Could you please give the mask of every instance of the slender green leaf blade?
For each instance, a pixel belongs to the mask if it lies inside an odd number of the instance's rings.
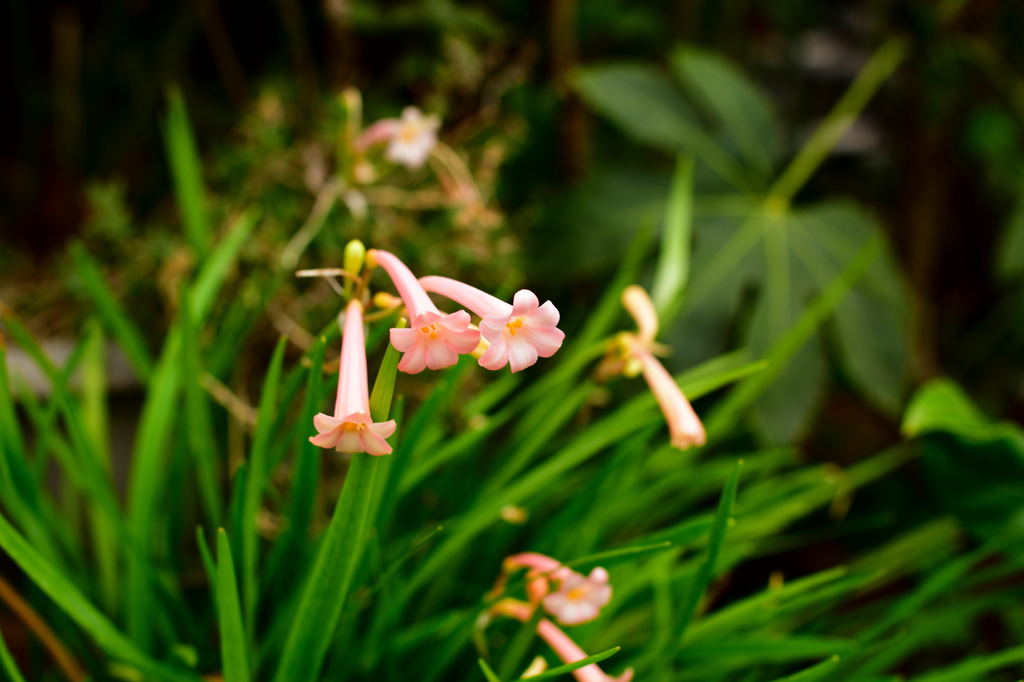
[[[180,90],[175,87],[168,92],[168,111],[163,127],[164,139],[180,214],[186,236],[196,255],[201,258],[205,256],[210,240],[209,218],[205,204],[205,190],[198,150],[192,131],[183,97]]]
[[[357,453],[351,461],[343,489],[295,614],[274,679],[278,682],[313,679],[318,675],[346,601],[361,558],[366,535],[375,498],[375,480],[384,463],[381,458]],[[375,422],[387,419],[397,368],[398,352],[389,345],[375,383],[370,403],[372,417]]]
[[[689,625],[696,613],[701,598],[704,594],[714,574],[734,506],[743,460],[738,460],[733,472],[722,493],[712,526],[705,560],[701,564],[689,587],[681,606],[678,631],[680,638],[684,638]]]
[[[221,652],[225,682],[249,682],[250,676],[246,650],[246,637],[244,629],[232,556],[232,550],[225,531],[221,527],[217,534],[217,596],[221,641]]]

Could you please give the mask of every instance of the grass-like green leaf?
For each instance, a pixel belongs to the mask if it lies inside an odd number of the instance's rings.
[[[478,664],[488,682],[501,682],[500,678],[483,658],[478,658]]]
[[[200,327],[208,314],[218,293],[237,258],[241,249],[246,243],[259,220],[259,215],[253,208],[240,213],[232,220],[227,229],[227,233],[214,248],[198,272],[192,285],[189,299],[194,317]]]
[[[550,679],[561,676],[588,665],[601,662],[613,656],[621,650],[621,647],[616,646],[597,653],[575,662],[552,668],[533,676],[518,678],[522,680],[535,680]]]
[[[816,664],[792,674],[775,679],[773,682],[815,682],[831,679],[835,669],[841,661],[841,656],[834,655]]]
[[[376,494],[375,480],[384,463],[380,457],[357,454],[351,460],[343,489],[295,613],[274,678],[276,682],[315,679],[322,665],[360,562]],[[397,370],[398,352],[389,344],[375,382],[370,401],[371,415],[374,421],[387,420]]]
[[[912,682],[969,682],[977,680],[992,679],[987,675],[995,670],[1024,662],[1024,646],[1017,646],[993,654],[977,656],[964,660],[959,663],[934,672],[912,678]]]
[[[166,459],[178,410],[181,341],[179,328],[173,328],[166,339],[160,359],[149,380],[147,395],[136,436],[128,487],[128,526],[138,551],[133,552],[128,568],[128,593],[125,600],[128,629],[133,640],[144,650],[149,650],[153,643],[154,611],[159,607],[152,598],[152,592],[150,556],[153,547],[157,546],[155,535],[164,497],[161,492],[167,493],[166,480],[167,463]]]
[[[0,631],[0,669],[2,669],[10,682],[25,682],[25,679],[21,673],[8,648],[2,633]]]
[[[692,226],[694,161],[689,156],[679,156],[667,204],[662,232],[661,246],[651,294],[664,324],[671,320],[681,305],[689,274],[691,231]]]
[[[73,265],[83,293],[96,307],[98,315],[118,343],[139,379],[145,382],[153,371],[153,361],[141,333],[122,308],[108,287],[98,266],[81,244],[73,244],[70,250]]]
[[[706,557],[699,567],[681,603],[678,622],[678,635],[680,639],[685,638],[687,630],[697,611],[698,606],[713,576],[731,517],[736,497],[739,479],[743,461],[739,460],[736,464],[734,470],[721,495],[710,533]]]
[[[258,410],[256,431],[253,438],[249,459],[241,509],[241,550],[242,600],[245,617],[251,633],[254,623],[258,594],[258,582],[257,573],[259,549],[259,536],[257,526],[257,518],[260,504],[269,473],[268,468],[268,455],[273,433],[273,426],[278,408],[278,392],[285,348],[288,341],[283,336],[278,341],[270,362],[264,381]]]
[[[109,655],[126,663],[149,675],[152,679],[170,682],[198,682],[198,676],[158,662],[151,658],[140,649],[134,641],[123,634],[83,595],[75,585],[43,558],[8,522],[5,517],[0,516],[0,547],[50,599],[95,640]]]
[[[109,447],[106,380],[104,359],[105,341],[99,321],[94,320],[87,326],[82,367],[82,416],[86,430],[101,469],[111,476],[112,468],[111,455]],[[94,553],[103,605],[109,611],[116,609],[119,586],[119,567],[116,547],[117,531],[100,509],[92,508],[89,513],[95,551]]]
[[[183,96],[176,86],[168,91],[168,110],[162,128],[172,178],[174,182],[176,196],[185,234],[196,255],[201,259],[205,256],[211,240],[210,222],[206,206],[205,190],[198,148],[193,135]]]
[[[225,682],[249,682],[250,676],[247,653],[247,641],[243,624],[231,548],[226,532],[222,528],[217,531],[217,600],[219,617],[222,661]]]

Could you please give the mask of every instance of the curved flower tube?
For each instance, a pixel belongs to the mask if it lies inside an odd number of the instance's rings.
[[[403,354],[397,369],[414,375],[426,368],[434,370],[440,369],[456,364],[459,355],[473,353],[479,342],[479,331],[470,327],[470,316],[464,309],[448,315],[441,313],[413,274],[401,260],[387,251],[372,249],[367,254],[368,263],[375,263],[384,269],[391,279],[409,313],[411,327],[406,329],[394,328],[390,329],[390,340],[393,346]]]
[[[706,433],[703,425],[675,380],[653,354],[657,346],[655,339],[658,329],[658,321],[656,309],[646,291],[639,286],[633,285],[623,290],[622,301],[624,306],[634,319],[638,328],[638,333],[625,333],[620,338],[628,357],[626,367],[636,362],[665,417],[670,433],[670,439],[673,446],[685,450],[692,446],[705,445]]]
[[[536,632],[551,648],[566,665],[588,658],[588,654],[560,628],[549,620],[541,618],[536,627]],[[572,674],[578,682],[631,682],[634,673],[632,669],[627,669],[622,675],[615,677],[606,674],[598,664],[593,663],[574,670]],[[491,613],[510,617],[525,623],[533,617],[533,609],[529,604],[513,599],[504,599],[491,606]]]
[[[511,305],[489,294],[457,280],[439,276],[427,276],[419,280],[425,290],[445,296],[469,309],[481,318],[480,327],[481,334],[490,345],[479,359],[479,364],[486,369],[499,370],[508,364],[513,373],[526,369],[537,362],[538,357],[548,358],[555,354],[561,346],[566,334],[556,327],[560,318],[559,313],[551,301],[540,304],[536,295],[525,289],[517,291]]]
[[[377,423],[373,422],[370,414],[362,304],[357,300],[352,300],[346,308],[340,361],[338,388],[333,416],[322,413],[315,415],[313,421],[318,434],[309,438],[310,442],[320,447],[345,452],[364,452],[371,455],[389,455],[393,450],[386,440],[395,432],[396,424],[394,420]]]

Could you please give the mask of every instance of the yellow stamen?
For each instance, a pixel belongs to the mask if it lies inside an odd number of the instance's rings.
[[[420,332],[429,336],[430,339],[435,339],[439,338],[439,332],[436,324],[430,324],[432,325],[421,327]]]
[[[398,136],[401,141],[409,143],[415,141],[419,134],[419,127],[412,124],[402,125],[398,133]]]
[[[358,432],[366,429],[366,425],[361,423],[347,422],[343,422],[341,425],[341,429],[344,431],[354,431]]]
[[[585,588],[580,587],[572,589],[567,592],[567,597],[571,600],[575,601],[579,601],[585,598],[586,594]]]
[[[506,323],[506,327],[509,333],[513,336],[517,335],[517,331],[523,327],[523,319],[518,317]]]

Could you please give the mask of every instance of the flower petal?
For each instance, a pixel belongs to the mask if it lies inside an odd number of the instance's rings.
[[[484,353],[478,360],[478,364],[488,370],[496,371],[501,369],[508,364],[508,351],[507,344],[504,338],[500,336],[495,339]]]
[[[526,315],[527,322],[533,325],[540,326],[547,326],[556,327],[560,319],[560,314],[557,309],[551,301],[546,301],[545,303]]]
[[[309,437],[309,442],[319,447],[329,449],[334,448],[338,441],[340,434],[340,430],[329,430],[317,434],[317,435]]]
[[[481,335],[491,343],[497,343],[499,339],[503,338],[507,328],[506,325],[509,319],[508,317],[491,316],[487,316],[481,319],[479,326]]]
[[[411,374],[415,374],[423,371],[426,367],[426,349],[422,343],[415,343],[409,350],[405,352],[401,360],[398,365],[398,369],[403,372]]]
[[[513,304],[512,317],[526,316],[538,308],[539,301],[536,295],[531,291],[525,289],[521,289],[514,294]]]
[[[440,317],[437,321],[440,326],[453,332],[460,332],[466,330],[471,322],[471,318],[468,312],[464,310],[457,311]]]
[[[565,335],[561,330],[553,327],[537,327],[532,326],[524,326],[519,335],[530,343],[536,350],[539,356],[545,358],[550,357],[556,353],[562,345]]]
[[[375,456],[386,455],[392,453],[392,448],[383,437],[372,430],[372,427],[361,432],[361,441],[362,451]]]
[[[314,426],[318,432],[322,434],[333,430],[342,423],[343,420],[324,413],[318,413],[313,418]]]
[[[416,342],[417,334],[416,329],[402,328],[392,328],[389,333],[391,345],[401,352],[408,352]]]
[[[509,364],[512,372],[515,373],[531,366],[536,363],[538,356],[537,350],[527,340],[520,337],[510,340],[508,344],[508,350]]]
[[[458,362],[458,354],[450,345],[447,338],[443,336],[440,339],[432,340],[425,344],[426,352],[426,364],[429,369],[434,370],[442,369],[453,365]],[[474,342],[473,349],[477,345]]]
[[[396,423],[393,419],[382,422],[370,423],[368,428],[381,438],[387,438],[394,434],[396,427]]]

